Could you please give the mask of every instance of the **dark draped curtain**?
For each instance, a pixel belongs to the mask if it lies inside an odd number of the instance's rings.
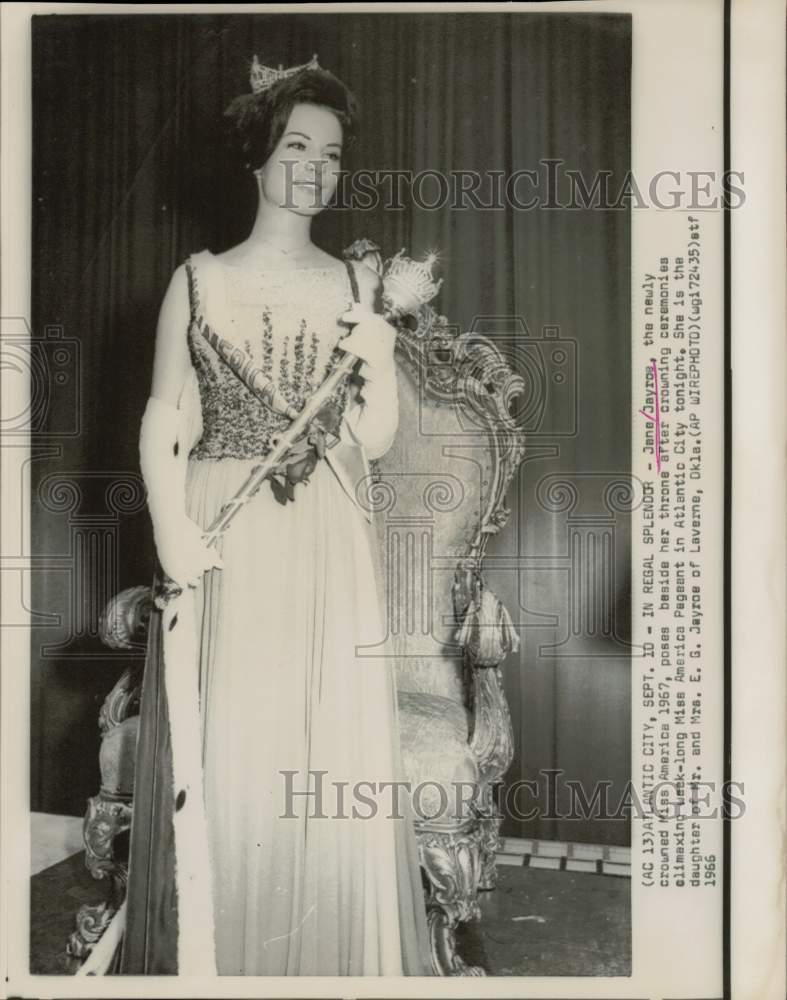
[[[269,65],[305,63],[313,54],[355,91],[362,108],[360,139],[343,164],[349,170],[498,172],[539,171],[543,199],[544,160],[561,161],[556,196],[564,204],[569,194],[565,170],[579,171],[587,184],[606,170],[611,192],[621,188],[630,160],[630,20],[622,15],[539,13],[333,13],[55,16],[33,18],[33,330],[51,361],[59,349],[65,378],[53,383],[39,428],[43,445],[32,459],[34,550],[52,563],[35,578],[32,674],[32,804],[38,810],[78,814],[98,786],[96,710],[108,689],[139,653],[112,654],[97,639],[98,613],[107,595],[149,579],[154,552],[138,479],[137,433],[150,382],[157,311],[172,270],[191,253],[207,247],[217,252],[244,238],[253,220],[255,187],[229,154],[220,115],[233,96],[248,90],[248,68],[254,52]],[[359,235],[373,238],[388,252],[440,250],[444,266],[440,309],[461,327],[489,332],[522,371],[545,371],[541,403],[529,415],[530,451],[508,499],[513,512],[505,533],[490,548],[488,584],[503,597],[520,629],[523,650],[505,663],[505,682],[516,733],[516,756],[508,783],[560,768],[590,795],[594,781],[610,781],[620,794],[629,775],[628,536],[625,506],[613,499],[630,466],[630,377],[629,214],[625,206],[610,210],[436,205],[439,180],[431,175],[420,185],[420,208],[405,184],[399,207],[337,208],[316,220],[316,241],[335,254]],[[626,824],[550,819],[551,788],[543,786],[537,819],[507,819],[506,833],[626,843]],[[594,572],[602,583],[601,609],[590,609]],[[524,181],[516,190],[525,201],[535,190]]]

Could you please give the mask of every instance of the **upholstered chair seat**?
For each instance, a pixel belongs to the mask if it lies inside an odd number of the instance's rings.
[[[109,797],[125,797],[131,800],[134,789],[134,770],[137,738],[139,727],[139,716],[136,715],[125,719],[112,727],[106,732],[102,740],[99,753],[99,760],[101,775],[101,795]]]
[[[434,694],[400,691],[398,697],[402,754],[405,773],[413,789],[420,789],[415,802],[419,814],[426,819],[442,818],[446,821],[471,818],[472,789],[477,787],[479,779],[478,763],[469,746],[469,715],[465,708],[453,700]]]

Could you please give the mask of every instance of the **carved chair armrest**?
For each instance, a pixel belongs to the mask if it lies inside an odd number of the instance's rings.
[[[104,644],[113,649],[131,649],[144,643],[147,633],[152,604],[152,592],[150,586],[140,585],[123,590],[110,599],[100,616],[99,627],[100,638]]]
[[[136,648],[142,650],[147,632],[152,603],[151,587],[137,586],[121,591],[109,601],[101,615],[99,623],[99,634],[104,644],[112,649],[132,650]],[[104,737],[113,728],[138,712],[141,687],[141,669],[137,664],[125,670],[105,699],[99,714],[99,727]]]
[[[457,633],[457,642],[463,647],[468,664],[473,668],[491,668],[498,667],[508,653],[518,651],[520,642],[509,613],[502,602],[493,591],[484,588],[481,578],[477,577],[474,582],[472,596],[464,613],[462,623]],[[455,607],[457,591],[455,588]]]
[[[485,796],[491,797],[493,785],[500,780],[510,765],[513,755],[513,731],[499,666],[507,654],[519,650],[519,639],[507,610],[492,590],[484,589],[480,576],[476,576],[473,586],[473,592],[457,635],[457,640],[464,650],[468,674],[469,706],[471,717],[470,746],[478,764]],[[483,805],[488,809],[494,808],[490,797]],[[455,590],[455,596],[459,596],[459,590]]]
[[[98,723],[102,736],[106,736],[109,731],[122,723],[127,719],[139,714],[141,691],[141,666],[131,666],[126,669],[106,697],[99,712]]]

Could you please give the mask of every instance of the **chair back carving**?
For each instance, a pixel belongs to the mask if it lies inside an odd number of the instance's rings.
[[[505,524],[509,512],[504,503],[506,489],[524,454],[524,436],[511,416],[512,400],[525,389],[522,379],[513,372],[492,342],[475,334],[457,334],[440,315],[426,309],[417,331],[398,337],[400,421],[393,447],[375,465],[366,500],[375,512],[386,597],[388,641],[395,657],[398,689],[429,693],[467,702],[461,647],[456,643],[456,634],[480,573],[487,540]]]

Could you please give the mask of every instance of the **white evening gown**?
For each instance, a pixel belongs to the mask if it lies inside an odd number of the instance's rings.
[[[374,531],[325,461],[319,462],[308,483],[295,486],[295,501],[282,506],[266,483],[227,530],[220,547],[224,568],[207,576],[196,592],[206,802],[215,914],[218,973],[248,975],[430,975],[423,893],[411,817],[403,801],[405,819],[391,818],[391,794],[376,796],[377,815],[351,792],[357,783],[401,780],[393,664],[379,652],[384,633]],[[200,398],[204,434],[188,458],[187,503],[189,516],[205,527],[238,489],[282,425],[202,339],[196,319],[200,316],[221,336],[242,348],[273,378],[290,401],[299,405],[320,383],[341,354],[335,347],[347,329],[337,319],[354,301],[350,275],[343,265],[292,271],[265,270],[254,275],[229,267],[206,251],[191,257],[188,267],[192,313],[189,346]],[[337,802],[337,782],[347,782],[343,805]],[[323,797],[286,794],[290,792],[322,791]],[[378,646],[366,656],[357,649]]]

